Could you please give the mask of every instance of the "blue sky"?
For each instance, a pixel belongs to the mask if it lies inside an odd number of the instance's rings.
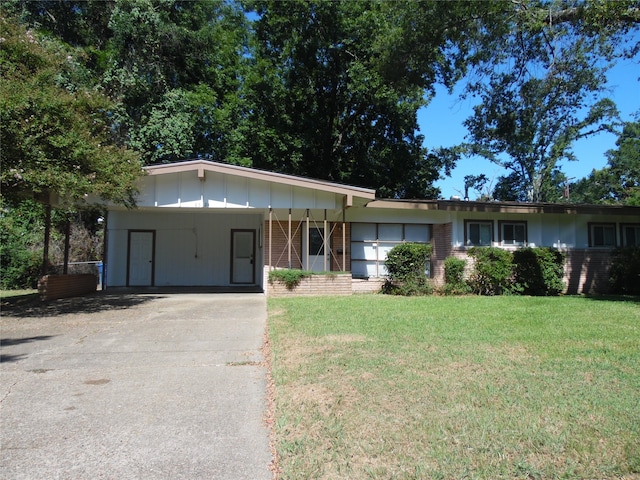
[[[424,108],[417,114],[421,132],[425,137],[424,147],[432,148],[452,146],[463,142],[467,133],[463,123],[471,114],[474,103],[473,99],[461,101],[458,96],[463,87],[462,82],[451,96],[444,88],[438,89],[435,97],[428,106]],[[623,60],[611,69],[608,76],[608,86],[611,90],[608,96],[616,103],[623,121],[635,120],[634,114],[640,112],[640,64],[630,60]],[[594,169],[599,169],[605,166],[607,162],[605,152],[616,147],[617,136],[609,133],[601,133],[592,137],[575,142],[573,150],[579,161],[561,163],[561,168],[568,177],[578,179],[585,177]],[[496,178],[507,172],[498,166],[480,157],[463,158],[452,172],[452,176],[435,183],[441,190],[441,195],[445,198],[455,195],[462,196],[464,191],[464,175],[477,175],[484,173],[495,184]],[[476,191],[469,193],[472,200],[476,195]]]

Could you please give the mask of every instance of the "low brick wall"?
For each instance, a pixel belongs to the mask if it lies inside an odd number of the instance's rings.
[[[69,275],[47,275],[42,277],[38,283],[38,289],[42,300],[48,300],[78,296],[90,293],[95,292],[97,288],[97,277],[92,274],[71,274]]]
[[[336,274],[334,275],[312,275],[302,278],[299,284],[292,289],[288,289],[286,285],[278,281],[269,282],[267,291],[268,296],[275,297],[315,296],[328,295],[334,296],[337,295],[352,295],[352,276],[349,274]]]
[[[380,278],[371,278],[367,279],[352,279],[352,292],[356,294],[372,294],[379,293],[386,279]]]

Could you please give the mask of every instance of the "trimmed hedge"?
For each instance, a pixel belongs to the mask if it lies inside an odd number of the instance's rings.
[[[468,282],[473,292],[482,295],[519,294],[541,296],[559,295],[564,289],[563,279],[565,255],[554,249],[546,247],[527,247],[519,249],[513,252],[495,247],[474,247],[469,250],[469,255],[475,259],[474,270]]]
[[[415,295],[423,295],[432,293],[432,288],[428,280],[425,270],[426,265],[431,255],[432,247],[430,244],[409,243],[402,243],[394,247],[388,252],[385,264],[388,274],[388,278],[382,288],[383,293],[408,296]]]
[[[442,292],[446,295],[457,295],[466,294],[471,292],[471,288],[465,280],[464,275],[467,261],[456,257],[450,256],[445,259],[444,264],[444,268],[445,284]]]
[[[563,283],[565,255],[557,250],[552,248],[544,247],[533,248],[527,247],[515,251],[513,255],[514,277],[514,284],[518,286],[522,294],[536,296],[552,296],[559,295],[564,289],[564,281]]]
[[[480,295],[499,295],[507,293],[514,293],[513,270],[513,255],[510,251],[495,247],[473,247],[467,252],[474,260],[474,270],[469,280],[469,284],[473,292]]]
[[[616,249],[612,252],[611,261],[609,272],[609,278],[611,289],[611,293],[640,295],[640,247],[622,247]]]

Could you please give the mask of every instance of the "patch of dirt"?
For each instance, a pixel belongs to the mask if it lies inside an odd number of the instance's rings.
[[[82,383],[89,385],[104,385],[110,383],[111,380],[109,379],[95,379],[91,380],[88,380]]]
[[[263,364],[266,370],[266,409],[264,415],[264,421],[269,433],[269,445],[272,457],[272,461],[269,468],[272,473],[273,480],[278,480],[281,470],[279,466],[278,457],[276,446],[275,425],[275,384],[272,375],[272,364],[271,366],[272,353],[271,344],[267,326],[263,335],[263,343],[261,348],[261,352],[263,360]]]

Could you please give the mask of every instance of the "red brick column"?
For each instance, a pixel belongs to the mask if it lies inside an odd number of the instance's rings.
[[[444,284],[444,260],[452,254],[452,223],[445,224],[434,224],[431,243],[433,247],[431,261],[431,276],[435,283],[439,285]]]

